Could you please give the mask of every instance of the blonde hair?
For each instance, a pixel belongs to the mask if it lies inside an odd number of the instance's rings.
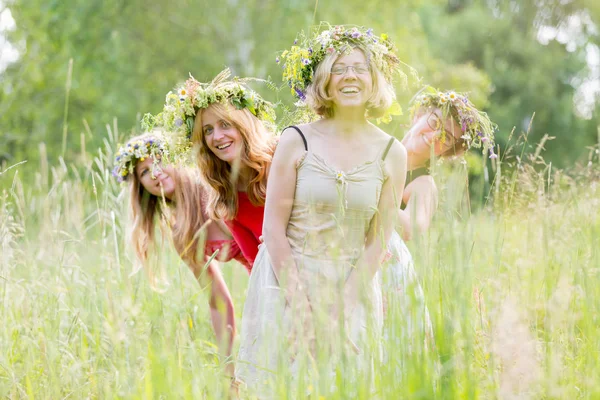
[[[175,183],[175,189],[171,200],[153,195],[144,188],[139,179],[137,173],[132,174],[129,184],[130,192],[130,217],[131,221],[130,240],[137,257],[146,271],[152,283],[154,283],[154,277],[150,269],[148,259],[155,242],[155,223],[157,219],[161,220],[160,228],[163,233],[165,227],[169,228],[174,246],[179,255],[191,268],[197,260],[199,246],[204,244],[199,242],[202,236],[198,234],[205,222],[201,208],[205,200],[205,194],[196,171],[186,168],[173,169],[174,173],[172,177]]]
[[[327,87],[330,81],[332,67],[335,62],[341,55],[336,52],[327,55],[318,65],[315,70],[313,80],[307,88],[306,96],[306,100],[310,107],[318,114],[326,118],[330,118],[334,115],[333,98],[327,92]],[[371,95],[367,103],[367,116],[370,118],[378,118],[384,115],[396,98],[395,92],[392,84],[387,81],[381,70],[376,66],[371,53],[364,45],[357,45],[352,47],[361,51],[365,56],[368,63],[373,84]]]
[[[225,120],[235,127],[239,132],[244,144],[244,150],[241,155],[240,164],[248,167],[251,172],[250,180],[246,192],[251,203],[256,206],[261,206],[265,203],[267,179],[267,175],[272,159],[276,143],[275,137],[265,124],[247,109],[236,109],[232,106],[214,103],[210,106],[218,117]],[[197,163],[202,178],[209,189],[207,195],[207,214],[212,218],[230,220],[236,217],[237,212],[238,196],[235,181],[236,173],[230,164],[218,158],[207,146],[202,127],[202,110],[199,110],[196,116],[192,134],[192,141],[195,147]]]

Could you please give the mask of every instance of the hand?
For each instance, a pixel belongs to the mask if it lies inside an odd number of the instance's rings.
[[[230,378],[229,393],[227,397],[228,399],[235,398],[239,398],[239,390],[241,382],[237,380],[234,376],[231,376]]]
[[[230,377],[232,381],[235,380],[235,369],[233,360],[230,359],[227,363],[224,370],[226,376]]]
[[[314,354],[316,347],[312,307],[309,298],[300,286],[296,284],[296,287],[287,291],[286,301],[288,309],[286,311],[290,317],[289,323],[290,329],[288,337],[288,348],[293,361],[297,353],[306,345],[310,352]]]
[[[343,297],[343,304],[334,306],[331,316],[331,324],[334,334],[339,333],[338,324],[343,323],[346,334],[345,341],[350,350],[356,354],[360,354],[361,350],[351,338],[350,335],[350,322],[353,317],[353,313],[358,303],[358,291],[352,279],[349,279],[345,287]],[[342,309],[343,315],[340,315],[340,309]]]
[[[424,166],[426,162],[430,159],[431,149],[431,145],[436,134],[440,133],[428,123],[428,113],[415,117],[413,123],[401,142],[405,147],[408,154],[409,170],[415,169]]]
[[[456,141],[462,133],[459,125],[450,117],[443,120],[439,109],[416,114],[411,127],[401,142],[407,150],[408,154],[408,169],[411,170],[424,166],[431,157],[432,145],[435,156],[441,156],[454,147]],[[442,135],[442,128],[446,133],[446,137],[443,143],[440,139]]]

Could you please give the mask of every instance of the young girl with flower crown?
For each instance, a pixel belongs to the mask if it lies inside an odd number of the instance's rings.
[[[157,133],[149,133],[131,139],[116,152],[114,175],[128,183],[130,195],[131,231],[131,242],[137,256],[153,280],[148,264],[149,255],[154,241],[155,224],[158,219],[169,228],[175,248],[180,256],[190,268],[198,280],[211,282],[209,304],[211,312],[211,319],[217,341],[225,357],[231,354],[235,330],[234,306],[228,289],[219,269],[217,262],[238,261],[249,270],[250,266],[242,255],[236,243],[232,239],[226,226],[218,220],[210,220],[205,211],[207,202],[206,191],[199,181],[197,172],[192,169],[171,166],[160,163],[165,151],[163,140]],[[233,363],[227,366],[229,373],[233,373]]]

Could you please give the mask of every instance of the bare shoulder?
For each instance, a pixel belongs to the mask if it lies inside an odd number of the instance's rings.
[[[389,158],[392,160],[399,160],[405,163],[406,163],[407,153],[405,146],[398,140],[395,137],[389,150],[388,155],[386,159]],[[390,139],[393,136],[389,136]]]
[[[394,137],[390,135],[377,126],[373,124],[369,124],[371,125],[370,130],[370,135],[378,145],[382,145],[387,146],[390,140],[390,139],[395,138]]]
[[[398,140],[395,137],[389,149],[384,162],[386,171],[388,175],[392,180],[392,181],[397,183],[402,182],[402,186],[405,180],[407,168],[407,151],[403,144]]]
[[[288,161],[296,161],[305,151],[305,147],[303,139],[299,132],[292,127],[288,127],[283,130],[280,136],[275,153],[274,159],[282,159]]]

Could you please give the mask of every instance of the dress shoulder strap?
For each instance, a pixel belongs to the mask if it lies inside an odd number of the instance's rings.
[[[296,126],[292,125],[293,126],[289,126],[283,130],[290,128],[292,128],[297,131],[300,135],[303,141],[304,145],[306,151],[308,151],[308,148],[307,141],[304,135],[300,129]]]
[[[395,140],[395,138],[393,137],[391,137],[382,155],[382,161],[385,160],[386,157],[392,145]]]

